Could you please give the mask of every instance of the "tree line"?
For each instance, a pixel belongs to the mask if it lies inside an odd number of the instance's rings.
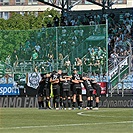
[[[10,18],[6,20],[2,18],[0,20],[0,30],[25,30],[34,29],[38,29],[42,27],[42,25],[46,26],[48,22],[53,23],[53,19],[56,15],[60,18],[61,15],[59,14],[61,13],[54,9],[51,9],[50,11],[49,7],[46,11],[38,13],[39,14],[35,15],[35,12],[26,12],[22,15],[18,13],[14,12],[11,13],[11,17]]]
[[[8,55],[13,56],[14,56],[13,54],[14,50],[18,51],[18,53],[20,49],[20,45],[25,45],[25,43],[20,43],[22,42],[26,42],[26,40],[30,39],[31,35],[32,37],[33,32],[39,32],[39,29],[42,29],[42,26],[46,27],[46,26],[49,21],[52,25],[53,21],[53,20],[56,15],[60,18],[61,15],[60,14],[57,10],[51,9],[50,11],[49,7],[46,11],[40,13],[39,12],[37,16],[33,13],[35,12],[25,12],[24,15],[19,14],[14,12],[12,13],[10,18],[6,20],[2,18],[0,20],[0,61],[5,61]]]

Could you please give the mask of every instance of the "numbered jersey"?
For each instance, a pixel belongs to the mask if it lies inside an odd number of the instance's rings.
[[[81,80],[82,79],[81,75],[77,74],[73,74],[72,76],[72,80]],[[81,83],[74,83],[73,81],[73,88],[80,89],[81,89]]]
[[[73,74],[72,76],[72,80],[80,80],[81,79],[81,75],[77,74]]]
[[[60,79],[59,78],[59,77],[58,73],[55,73],[51,75],[52,80]]]
[[[59,74],[57,73],[53,73],[51,76],[52,80],[58,80],[52,83],[53,89],[57,89],[60,88],[59,83]]]

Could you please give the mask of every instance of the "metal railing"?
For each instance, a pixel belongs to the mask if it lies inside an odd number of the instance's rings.
[[[130,69],[131,71],[130,67],[130,63],[131,55],[128,56],[123,60],[121,62],[120,61],[118,65],[111,70],[109,72],[109,76],[111,77],[110,84],[110,91],[111,97],[112,97],[114,90],[117,89],[117,94],[119,94],[119,89],[118,84],[121,83],[124,78],[129,74],[130,74]],[[124,93],[124,89],[122,89],[122,95]]]

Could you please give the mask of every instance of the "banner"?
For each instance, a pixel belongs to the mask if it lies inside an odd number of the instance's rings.
[[[38,106],[38,101],[37,97],[0,97],[0,107],[4,107],[7,108],[11,107],[16,108],[37,108]],[[131,96],[127,96],[123,97],[119,96],[114,96],[116,97],[100,97],[100,101],[99,106],[101,108],[133,108],[133,97]],[[84,105],[82,106],[86,106],[87,102],[86,98],[82,98],[84,99],[83,103]],[[44,105],[46,105],[45,103]]]
[[[120,68],[120,70],[122,70],[124,66],[128,66],[128,57],[126,57],[121,63],[119,66]],[[118,64],[113,70],[109,72],[109,76],[112,78],[114,75],[118,73]]]
[[[15,73],[14,76],[14,81],[18,83],[19,85],[23,85],[26,84],[26,73]]]
[[[1,96],[14,95],[20,95],[19,88],[18,89],[17,84],[12,85],[14,84],[0,84],[0,94]]]
[[[100,82],[98,83],[101,87],[101,94],[107,94],[107,82]]]
[[[41,77],[40,73],[39,73],[33,72],[35,73],[28,73],[28,81],[27,86],[31,87],[35,89],[37,89],[38,85],[39,87],[39,82],[41,81]]]

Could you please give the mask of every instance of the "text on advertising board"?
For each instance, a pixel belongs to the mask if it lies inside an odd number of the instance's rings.
[[[19,95],[20,94],[19,89],[18,87],[13,86],[13,84],[0,84],[0,95],[4,95],[2,96],[7,95]]]

